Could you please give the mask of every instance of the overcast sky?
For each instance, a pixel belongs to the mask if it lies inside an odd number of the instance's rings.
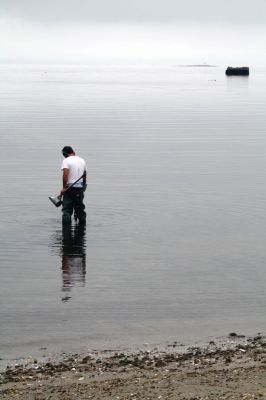
[[[266,64],[266,0],[222,0],[89,0],[0,0],[0,62],[25,62],[114,63],[118,62],[157,63],[190,63],[247,64]]]

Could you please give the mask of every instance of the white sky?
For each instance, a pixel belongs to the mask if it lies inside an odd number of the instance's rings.
[[[0,0],[0,62],[18,62],[33,63],[37,62],[70,63],[164,63],[176,64],[203,63],[226,65],[266,65],[266,0],[253,0],[251,4],[245,0],[200,0],[152,0],[74,0]]]

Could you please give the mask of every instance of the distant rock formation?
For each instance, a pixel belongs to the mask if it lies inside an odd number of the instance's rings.
[[[227,76],[235,75],[244,76],[248,76],[249,74],[249,67],[227,67],[226,71],[225,72]]]

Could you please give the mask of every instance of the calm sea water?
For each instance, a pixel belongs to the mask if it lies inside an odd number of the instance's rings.
[[[168,340],[187,341],[223,335],[233,331],[248,334],[266,331],[265,307],[266,255],[266,70],[252,68],[250,78],[226,77],[222,68],[42,66],[13,66],[1,65],[0,70],[0,161],[1,167],[0,224],[0,356],[4,362],[31,354],[47,354],[52,351],[75,351],[81,348],[112,348],[162,342]],[[85,230],[74,227],[62,232],[60,211],[47,198],[58,194],[61,186],[61,147],[71,145],[87,162],[89,183],[85,199],[89,221]]]

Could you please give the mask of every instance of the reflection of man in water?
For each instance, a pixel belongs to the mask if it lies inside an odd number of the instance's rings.
[[[75,228],[71,228],[71,226],[67,225],[62,227],[62,291],[69,293],[71,289],[74,285],[85,286],[86,263],[85,242],[85,225],[76,225]],[[62,301],[66,301],[70,299],[70,296],[67,296],[62,299]]]

